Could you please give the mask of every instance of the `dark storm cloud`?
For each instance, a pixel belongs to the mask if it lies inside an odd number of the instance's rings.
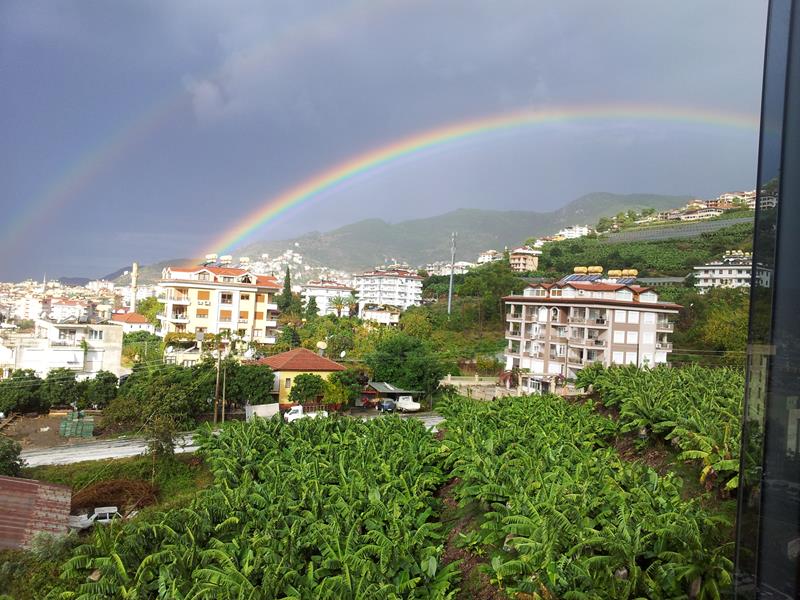
[[[408,2],[201,2],[185,0],[118,3],[90,2],[34,3],[20,0],[0,6],[0,98],[2,206],[8,222],[63,181],[77,159],[103,155],[108,140],[123,140],[122,150],[61,207],[52,207],[12,250],[15,259],[0,266],[0,278],[37,274],[58,263],[81,275],[82,261],[96,275],[135,258],[144,261],[190,254],[276,193],[349,157],[401,137],[447,123],[521,108],[619,103],[686,106],[758,114],[766,4],[722,1],[697,3],[476,1]],[[551,209],[591,190],[713,195],[730,188],[754,187],[755,133],[665,122],[632,126],[616,123],[568,125],[457,146],[380,172],[306,206],[259,234],[279,238],[375,216],[395,221],[465,207]],[[126,138],[124,132],[166,99],[174,106],[157,128]],[[114,231],[137,231],[141,235],[113,237]]]

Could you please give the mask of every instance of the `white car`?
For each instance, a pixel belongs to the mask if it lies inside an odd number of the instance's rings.
[[[328,411],[322,411],[305,413],[301,404],[297,406],[294,406],[284,414],[284,418],[287,424],[299,419],[307,418],[328,417]]]
[[[68,525],[72,529],[79,530],[84,530],[89,528],[96,524],[108,524],[117,519],[123,518],[117,507],[112,506],[95,508],[94,512],[91,516],[85,515],[70,516]]]
[[[400,396],[396,403],[396,409],[401,412],[418,412],[421,408],[421,404],[413,400],[412,396]]]

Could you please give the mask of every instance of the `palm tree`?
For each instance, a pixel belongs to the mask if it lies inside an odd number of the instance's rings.
[[[349,316],[355,316],[358,311],[358,297],[355,291],[351,291],[350,295],[347,299],[347,302],[349,310]]]
[[[337,317],[341,317],[342,312],[346,304],[346,302],[344,298],[340,296],[336,296],[330,300],[330,305],[336,310]]]

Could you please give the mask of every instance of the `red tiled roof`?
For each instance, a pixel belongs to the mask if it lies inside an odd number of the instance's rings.
[[[255,274],[246,269],[223,267],[215,267],[211,266],[205,267],[167,267],[171,272],[178,273],[187,273],[191,274],[206,271],[218,276],[225,276],[238,277],[248,273],[256,279],[256,284],[248,284],[240,282],[221,282],[224,283],[235,283],[238,285],[255,285],[259,287],[269,287],[275,289],[280,289],[280,286],[274,276],[260,275]],[[212,284],[218,282],[208,282]]]
[[[39,532],[59,535],[67,532],[71,502],[71,491],[69,487],[34,480],[1,476],[0,481],[0,548],[13,549],[21,549],[27,547],[34,535]]]
[[[148,324],[149,322],[146,317],[138,313],[115,313],[111,315],[111,320],[130,324]]]
[[[342,371],[347,368],[342,365],[304,348],[298,348],[293,350],[253,361],[257,364],[267,365],[275,371],[308,371],[312,372],[317,371]]]
[[[619,306],[640,309],[680,310],[684,306],[673,303],[665,302],[640,302],[628,300],[622,300],[607,298],[578,297],[574,298],[552,297],[518,296],[507,296],[502,299],[506,302],[526,302],[540,304],[563,304],[586,305],[584,304]]]

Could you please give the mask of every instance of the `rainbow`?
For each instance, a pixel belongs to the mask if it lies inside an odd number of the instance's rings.
[[[647,121],[666,122],[715,127],[732,128],[756,132],[759,125],[758,117],[745,114],[714,111],[694,108],[652,105],[613,105],[605,106],[565,107],[554,109],[526,110],[482,117],[454,123],[410,135],[401,139],[365,152],[315,174],[308,179],[263,202],[260,206],[218,237],[202,254],[223,253],[242,243],[252,233],[296,207],[360,178],[367,177],[383,168],[403,160],[416,158],[430,151],[505,133],[532,130],[539,126],[580,123],[595,124],[599,122],[622,123]]]
[[[24,203],[24,208],[11,219],[6,219],[0,232],[0,244],[11,249],[33,230],[34,226],[74,199],[100,176],[108,172],[131,150],[161,128],[188,106],[189,100],[185,89],[181,87],[165,96],[130,121],[125,123],[84,151],[51,183]],[[349,0],[318,16],[273,38],[266,39],[238,57],[240,69],[258,67],[276,63],[295,53],[306,51],[315,44],[329,40],[332,31],[345,29],[366,19],[373,20],[394,8],[392,1],[365,0]],[[223,72],[225,62],[206,75],[204,79],[215,79]]]

